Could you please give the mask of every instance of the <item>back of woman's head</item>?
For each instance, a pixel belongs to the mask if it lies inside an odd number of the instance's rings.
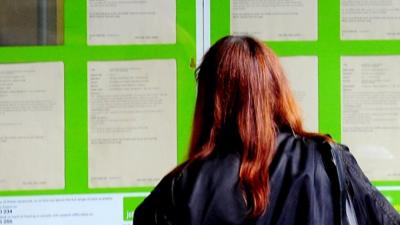
[[[269,183],[268,167],[272,160],[275,148],[275,139],[278,128],[284,126],[292,128],[295,133],[304,134],[300,114],[292,95],[277,56],[261,42],[253,38],[244,36],[226,36],[213,45],[205,55],[197,72],[198,92],[189,158],[189,162],[206,157],[212,153],[220,150],[219,146],[229,145],[234,150],[239,150],[242,156],[239,175],[244,197],[250,210],[250,216],[258,216],[264,212],[268,203]]]

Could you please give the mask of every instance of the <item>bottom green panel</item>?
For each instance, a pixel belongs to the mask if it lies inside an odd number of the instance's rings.
[[[383,194],[394,207],[400,214],[400,191],[381,191]]]
[[[123,215],[124,221],[132,221],[133,219],[134,212],[135,210],[144,199],[146,197],[127,197],[123,198]]]

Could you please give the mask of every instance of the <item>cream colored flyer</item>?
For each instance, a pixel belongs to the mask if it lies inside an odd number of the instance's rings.
[[[60,189],[64,188],[64,78],[63,74],[64,68],[62,62],[51,62],[47,63],[7,64],[0,64],[0,190]]]
[[[177,162],[177,152],[176,75],[176,61],[171,59],[163,60],[114,61],[104,62],[88,62],[89,118],[89,187],[116,187],[147,186],[156,185],[166,173],[173,169]]]
[[[291,87],[297,101],[302,110],[305,128],[310,131],[318,132],[318,58],[315,56],[293,56],[289,57],[281,57],[280,60],[287,76]]]
[[[341,98],[342,118],[342,142],[349,146],[362,168],[370,179],[375,180],[398,180],[400,177],[400,169],[399,165],[400,159],[400,117],[400,56],[346,56],[341,58],[341,78],[342,94]]]
[[[163,44],[168,43],[173,45],[176,41],[176,0],[126,0],[122,1],[108,0],[87,0],[88,42],[89,45],[107,45],[130,44]]]
[[[363,40],[374,39],[372,40],[396,39],[400,39],[400,1],[396,0],[366,0],[362,1],[358,0],[341,0],[341,40]]]
[[[273,0],[230,0],[230,24],[231,34],[240,35],[251,35],[259,38],[263,40],[279,41],[282,40],[318,40],[318,24],[317,20],[318,14],[318,5],[316,0],[287,0],[283,1]]]

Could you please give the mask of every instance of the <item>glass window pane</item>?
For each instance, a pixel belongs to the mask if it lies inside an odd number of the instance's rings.
[[[1,0],[0,5],[0,46],[19,45],[58,45],[63,44],[63,0],[24,0],[20,1],[10,0]]]

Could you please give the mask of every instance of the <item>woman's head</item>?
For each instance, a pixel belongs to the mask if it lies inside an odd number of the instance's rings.
[[[198,92],[189,158],[189,162],[206,157],[215,151],[226,150],[239,150],[242,156],[239,175],[245,200],[250,209],[250,216],[260,215],[266,209],[269,190],[268,167],[274,155],[276,133],[279,127],[291,127],[297,134],[306,134],[302,127],[302,122],[299,110],[294,100],[286,78],[276,55],[261,42],[253,38],[245,36],[226,36],[213,45],[205,55],[197,72]]]
[[[297,106],[290,91],[287,80],[276,55],[261,42],[253,38],[245,36],[228,36],[223,38],[210,48],[204,57],[197,74],[198,86],[195,120],[195,131],[201,131],[202,134],[194,134],[198,140],[194,144],[198,147],[212,135],[216,138],[221,135],[233,135],[233,137],[241,137],[243,142],[250,142],[255,139],[265,140],[265,132],[274,132],[278,128],[284,126],[290,127],[296,131],[301,131],[301,117]],[[251,138],[245,136],[251,134]]]

